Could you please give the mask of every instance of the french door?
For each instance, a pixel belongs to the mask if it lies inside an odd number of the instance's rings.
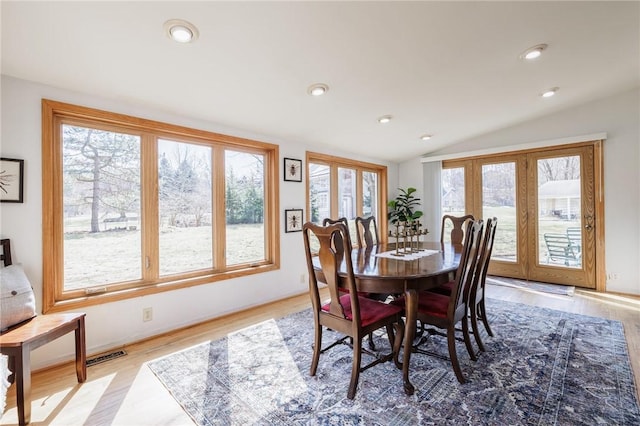
[[[593,146],[528,154],[527,180],[529,191],[527,211],[533,220],[528,221],[528,246],[529,259],[528,278],[533,280],[573,285],[590,288],[596,288],[595,275],[595,207]]]
[[[489,272],[494,275],[591,288],[596,288],[597,276],[597,256],[598,250],[596,232],[603,236],[602,230],[596,228],[604,221],[595,214],[603,207],[598,208],[597,196],[601,190],[599,182],[599,163],[600,141],[577,146],[521,152],[445,162],[442,167],[465,171],[465,212],[480,218],[497,217],[498,223]]]

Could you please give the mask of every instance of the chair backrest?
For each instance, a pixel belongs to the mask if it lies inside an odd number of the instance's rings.
[[[370,247],[379,243],[378,232],[377,227],[376,220],[374,216],[367,217],[369,218],[356,217],[355,221],[356,225],[358,246],[362,247]]]
[[[346,252],[349,260],[352,248],[348,227],[341,221],[337,223],[321,226],[308,222],[303,225],[303,234],[309,277],[309,289],[313,307],[316,317],[325,316],[331,316],[336,322],[336,329],[341,332],[345,325],[339,322],[349,321],[339,298],[346,293],[339,291],[341,279],[350,294],[352,319],[355,324],[360,324],[360,311],[355,282],[352,261],[345,261],[346,276],[340,277],[338,273]],[[311,233],[315,236],[319,242],[318,258],[324,281],[328,288],[330,298],[328,311],[322,310],[316,273],[314,269],[310,241]],[[342,247],[334,247],[338,242],[342,242]]]
[[[348,231],[349,227],[347,217],[340,217],[342,218],[334,219],[328,218],[324,218],[322,224],[324,226],[341,223],[345,225]],[[344,246],[343,242],[341,238],[340,234],[335,234],[333,238],[337,238],[337,240],[333,242],[333,248],[337,250],[342,250]]]
[[[448,310],[448,314],[451,319],[457,319],[466,314],[466,301],[468,293],[472,287],[475,270],[475,266],[478,259],[478,252],[480,244],[480,238],[483,228],[483,220],[471,220],[467,223],[463,248],[460,257],[460,261],[455,279],[455,284],[452,288]]]
[[[497,226],[497,218],[494,217],[487,220],[483,237],[480,246],[475,272],[473,279],[473,286],[471,292],[477,292],[478,295],[482,295],[482,290],[485,285],[488,268],[492,252]]]
[[[474,215],[466,215],[458,217],[450,215],[444,215],[442,218],[441,233],[440,242],[444,243],[445,230],[447,222],[450,221],[452,225],[452,228],[450,234],[451,244],[463,244],[465,234],[463,225],[469,220],[474,221]]]

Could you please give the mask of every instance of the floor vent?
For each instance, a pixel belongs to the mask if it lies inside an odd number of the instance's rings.
[[[89,367],[101,363],[120,357],[127,355],[126,351],[122,350],[118,350],[116,351],[99,355],[95,357],[87,359],[86,363],[87,367]]]

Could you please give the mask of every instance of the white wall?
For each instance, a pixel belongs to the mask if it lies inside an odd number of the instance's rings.
[[[589,134],[606,133],[608,138],[604,143],[605,240],[605,265],[607,273],[617,274],[618,279],[607,281],[607,291],[635,294],[640,294],[640,89],[635,89],[523,123],[478,137],[463,141],[453,146],[427,155],[432,156],[469,152],[483,149],[552,140]],[[399,186],[413,185],[413,181],[405,180],[407,176],[414,177],[422,166],[412,160],[399,164]]]
[[[277,144],[280,148],[280,170],[283,157],[304,159],[306,150],[344,157],[353,158],[349,153],[307,146],[225,127],[209,122],[182,117],[117,100],[100,98],[32,83],[2,75],[1,86],[1,115],[2,121],[0,153],[2,157],[25,159],[25,195],[23,204],[3,203],[0,207],[0,236],[12,239],[13,262],[22,264],[34,287],[39,313],[42,306],[42,215],[48,213],[42,211],[41,159],[41,99],[46,98],[200,129]],[[284,226],[280,226],[281,268],[276,271],[146,296],[82,309],[87,315],[87,350],[89,354],[96,353],[174,329],[275,300],[306,292],[308,283],[300,280],[301,275],[307,272],[301,233],[284,233]],[[32,365],[35,369],[73,358],[73,339],[70,335],[42,347],[32,353]],[[279,179],[280,191],[280,210],[305,207],[305,183],[283,182],[281,170]],[[389,190],[397,187],[397,164],[359,156],[358,160],[382,164],[388,166]],[[153,321],[142,323],[142,308],[153,307]]]

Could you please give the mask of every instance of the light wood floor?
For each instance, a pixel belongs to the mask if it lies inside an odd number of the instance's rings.
[[[145,365],[147,361],[203,342],[222,337],[231,332],[271,318],[276,318],[310,307],[307,294],[228,316],[125,347],[128,355],[88,368],[88,381],[80,386],[76,381],[75,371],[72,363],[39,372],[33,374],[32,425],[189,425],[193,423],[190,419]],[[640,298],[633,298],[599,294],[578,289],[573,297],[557,295],[501,286],[491,286],[487,291],[487,297],[556,309],[570,312],[619,320],[623,322],[636,384],[640,381]],[[15,385],[9,389],[7,405],[0,424],[17,424],[17,415],[15,405]]]

